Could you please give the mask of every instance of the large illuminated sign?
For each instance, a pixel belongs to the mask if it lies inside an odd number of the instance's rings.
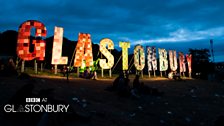
[[[164,49],[160,49],[159,47],[159,59],[160,63],[159,61],[160,69],[160,71],[166,71],[168,68],[168,64],[167,55],[167,51]]]
[[[32,52],[28,51],[30,50],[30,40],[31,28],[35,28],[35,37],[46,37],[47,30],[44,24],[38,21],[32,20],[28,20],[20,25],[18,33],[17,48],[17,54],[22,60],[26,60],[27,61],[32,60],[36,58],[38,60],[44,60],[45,56],[45,49],[46,43],[45,45],[45,40],[41,40],[40,38],[32,40],[32,44],[34,44],[34,51]]]
[[[106,39],[101,40],[100,43],[100,52],[107,58],[108,62],[109,63],[106,63],[106,59],[100,59],[100,62],[99,63],[101,68],[105,69],[109,69],[113,67],[114,63],[114,56],[106,49],[106,45],[108,45],[108,49],[114,49],[114,44],[112,40],[110,39],[104,38]]]
[[[128,70],[128,48],[130,48],[130,43],[128,42],[119,42],[119,47],[123,48],[122,49],[122,69],[124,70]]]
[[[38,21],[32,20],[28,20],[20,25],[18,33],[17,48],[17,53],[18,57],[25,61],[27,61],[35,59],[40,60],[44,60],[45,56],[45,45],[46,47],[45,41],[40,37],[46,37],[47,30],[44,24]],[[93,66],[93,62],[92,45],[91,38],[90,34],[79,33],[78,40],[75,51],[74,67],[82,67],[82,64],[85,64],[85,67],[89,67]],[[62,57],[63,33],[63,28],[59,27],[55,27],[54,32],[54,36],[52,54],[52,59],[51,63],[56,66],[59,64],[68,64],[68,57]],[[100,66],[102,69],[111,69],[114,64],[114,56],[107,50],[114,49],[114,45],[113,41],[108,38],[101,40],[99,49],[102,54],[107,58],[103,59],[100,59]],[[143,46],[137,44],[134,49],[134,64],[137,70],[143,70],[145,66],[145,54]],[[150,71],[154,71],[155,76],[155,70],[157,70],[156,47],[147,47],[147,60],[149,75],[150,77]],[[119,42],[119,45],[122,49],[122,70],[128,70],[128,48],[130,48],[130,42]],[[167,51],[164,49],[158,49],[159,55],[159,65],[161,73],[167,70],[168,66]],[[176,71],[178,66],[176,52],[175,50],[169,50],[169,62],[171,71]],[[180,73],[186,72],[185,56],[181,51],[178,56],[179,62]],[[188,67],[189,73],[193,72],[192,71],[192,55],[186,55],[186,59]],[[33,39],[31,36],[31,30],[33,27],[35,30],[35,35]],[[32,40],[32,46],[31,47],[30,40]],[[32,52],[32,47],[34,48]]]
[[[169,58],[170,68],[172,71],[176,71],[177,69],[177,60],[176,51],[174,50],[169,50]]]
[[[92,48],[91,38],[90,34],[80,33],[79,32],[78,42],[76,48],[76,52],[75,56],[74,65],[76,67],[81,67],[83,61],[84,59],[86,63],[86,67],[92,66],[93,65],[93,61]]]
[[[59,27],[55,27],[54,34],[53,48],[52,51],[52,59],[51,63],[54,64],[67,64],[68,60],[68,57],[64,57],[60,56],[62,55],[62,50],[63,34],[63,28]]]
[[[136,45],[134,49],[134,64],[137,70],[142,70],[144,68],[145,64],[145,57],[144,48],[140,45]]]
[[[153,71],[157,70],[157,65],[156,52],[156,48],[154,47],[147,47],[147,59],[148,63],[147,61],[148,65],[148,71],[152,71],[153,69]]]

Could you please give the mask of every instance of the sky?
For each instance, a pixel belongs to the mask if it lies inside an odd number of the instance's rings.
[[[119,46],[120,41],[131,42],[131,47],[128,52],[133,53],[133,49],[136,44],[140,44],[145,47],[148,46],[155,46],[158,48],[164,48],[168,50],[175,50],[187,53],[189,48],[197,49],[210,48],[210,39],[213,39],[214,43],[214,48],[215,62],[224,61],[224,0],[87,0],[83,1],[71,0],[0,0],[0,32],[3,32],[7,30],[18,30],[20,24],[28,20],[38,20],[45,24],[47,31],[47,37],[53,36],[55,26],[62,27],[64,28],[64,37],[74,41],[78,40],[78,32],[86,33],[90,33],[91,35],[92,42],[99,44],[100,40],[104,38],[110,38],[114,43],[116,49],[121,50]]]

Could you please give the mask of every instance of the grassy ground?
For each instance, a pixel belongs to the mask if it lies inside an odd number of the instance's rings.
[[[33,74],[35,88],[34,92],[44,89],[54,89],[54,93],[53,96],[57,99],[64,101],[70,104],[78,113],[82,113],[90,115],[90,121],[81,121],[77,120],[63,121],[63,125],[68,126],[68,125],[89,126],[122,126],[126,125],[133,126],[146,126],[150,125],[154,126],[212,126],[216,118],[220,115],[224,114],[224,86],[222,83],[212,82],[202,80],[186,79],[182,81],[175,81],[164,78],[151,78],[145,77],[141,80],[147,86],[156,88],[160,91],[164,92],[164,96],[159,96],[143,95],[138,99],[131,97],[120,97],[114,92],[110,92],[103,90],[108,86],[112,85],[113,79],[107,78],[100,78],[96,81],[70,77],[69,83],[67,83],[66,78],[61,76],[52,76],[52,74],[43,73],[45,74]],[[3,107],[8,101],[21,87],[27,83],[27,80],[21,80],[14,77],[0,77],[0,107],[1,105],[0,123],[5,126],[14,125],[32,125],[32,123],[28,120],[24,122],[11,119],[4,119]],[[86,105],[84,108],[83,104],[77,104],[72,98],[76,98],[86,101]],[[131,80],[130,85],[132,85],[133,77],[131,76]]]

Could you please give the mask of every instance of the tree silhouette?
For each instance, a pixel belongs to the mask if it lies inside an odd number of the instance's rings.
[[[214,66],[213,68],[213,63],[210,62],[210,57],[211,57],[209,49],[189,49],[189,53],[192,54],[192,69],[193,77],[199,77],[203,79],[207,79],[208,74],[213,72],[214,68],[213,70]]]

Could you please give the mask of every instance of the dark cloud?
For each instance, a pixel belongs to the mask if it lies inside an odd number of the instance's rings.
[[[175,47],[179,50],[185,50],[186,53],[189,48],[195,48],[204,47],[209,48],[208,41],[211,39],[217,40],[214,46],[219,54],[219,59],[224,60],[223,54],[224,50],[220,48],[224,46],[224,18],[223,14],[224,10],[224,0],[218,0],[214,1],[210,0],[143,0],[131,0],[127,1],[117,0],[87,0],[83,1],[63,0],[32,0],[28,1],[22,0],[10,0],[6,1],[0,1],[1,6],[0,13],[1,16],[0,20],[1,24],[0,31],[4,31],[8,29],[17,30],[20,24],[25,21],[30,19],[39,20],[45,24],[48,30],[48,36],[53,36],[54,26],[59,26],[64,28],[64,36],[72,40],[76,40],[79,32],[91,33],[92,37],[92,41],[98,43],[102,38],[107,37],[112,39],[117,46],[119,41],[130,41],[133,49],[134,44],[142,42],[143,45],[151,44],[155,44],[166,47],[167,49]]]

